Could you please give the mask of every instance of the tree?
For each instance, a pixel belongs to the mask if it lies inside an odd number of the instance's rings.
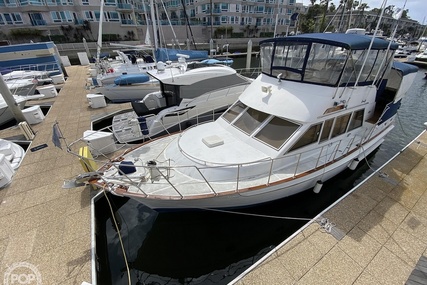
[[[404,9],[406,10],[403,10],[401,18],[406,19],[410,19],[409,15],[408,17],[409,10],[408,9]]]
[[[323,14],[324,10],[323,6],[318,4],[315,4],[308,9],[307,14],[304,15],[302,14],[299,15],[299,23],[301,28],[301,32],[306,33],[310,33],[315,32],[316,28],[315,18]]]
[[[329,2],[329,0],[321,0],[320,3],[321,6],[323,6],[323,13],[321,22],[320,27],[320,31],[324,31],[324,30],[326,27],[325,22],[326,14],[328,10]]]
[[[364,16],[364,11],[369,8],[370,8],[368,4],[367,3],[363,3],[359,5],[357,9],[361,11],[361,14],[360,12],[358,22],[360,25],[360,27],[362,27],[366,28],[366,20]]]

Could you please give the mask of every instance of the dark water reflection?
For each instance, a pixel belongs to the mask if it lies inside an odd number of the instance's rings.
[[[206,210],[173,212],[163,212],[159,213],[131,200],[110,196],[119,223],[131,274],[132,284],[227,284],[274,247],[306,223],[306,219],[310,219],[341,197],[388,160],[418,135],[423,129],[423,123],[427,121],[427,93],[426,89],[427,81],[423,78],[425,70],[420,70],[414,83],[407,96],[403,100],[395,129],[389,134],[378,150],[369,157],[368,162],[361,163],[355,171],[347,170],[324,184],[322,191],[318,194],[308,191],[282,200],[256,207],[240,210],[239,212],[279,217],[283,218],[258,217],[241,214],[218,212]],[[97,252],[99,261],[98,284],[128,284],[125,264],[117,233],[114,228],[105,198],[101,198],[96,206],[97,232]],[[297,217],[303,220],[292,220],[284,217]]]

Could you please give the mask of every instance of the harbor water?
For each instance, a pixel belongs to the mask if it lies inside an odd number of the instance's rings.
[[[121,285],[128,284],[128,273],[130,273],[131,284],[227,284],[273,248],[292,234],[308,221],[345,194],[375,170],[379,168],[419,134],[424,128],[423,122],[427,122],[427,81],[424,74],[426,70],[420,69],[413,84],[399,109],[395,128],[389,133],[381,146],[353,171],[347,170],[324,184],[320,193],[316,194],[311,190],[277,201],[260,206],[230,211],[220,211],[201,209],[192,211],[158,212],[132,200],[108,195],[114,215],[113,219],[107,199],[103,196],[96,204],[96,226],[97,278],[98,284],[108,284]],[[235,68],[244,67],[245,59],[235,59]],[[252,63],[252,67],[256,67],[257,63],[256,58]],[[119,229],[121,241],[116,227],[115,220]]]

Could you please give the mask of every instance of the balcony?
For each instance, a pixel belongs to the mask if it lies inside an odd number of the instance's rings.
[[[135,25],[134,21],[129,19],[122,19],[121,22],[122,25]]]
[[[19,8],[20,11],[23,12],[47,12],[49,11],[49,7],[45,5],[33,5],[30,1],[27,5],[21,6]]]
[[[77,25],[84,25],[85,23],[84,24],[85,20],[83,19],[74,19],[74,24]]]
[[[132,4],[120,3],[117,4],[117,9],[120,10],[132,10],[133,8]]]
[[[217,15],[222,13],[221,10],[222,9],[216,8],[214,9],[212,9],[212,14]],[[205,13],[210,15],[211,13],[211,9],[206,9],[206,12]]]
[[[31,20],[32,27],[33,26],[45,26],[47,25],[45,20]]]

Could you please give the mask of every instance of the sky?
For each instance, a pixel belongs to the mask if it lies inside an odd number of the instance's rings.
[[[427,24],[427,0],[406,0],[406,4],[405,9],[409,9],[408,14],[410,18],[417,21],[421,24],[423,24],[424,17],[425,19],[424,24]],[[374,8],[380,8],[384,0],[357,0],[361,3],[367,3],[370,10]],[[393,5],[402,9],[405,4],[405,0],[387,0],[385,7]],[[338,7],[340,0],[332,0],[336,7]],[[310,0],[303,0],[303,4],[306,5],[310,4]],[[316,3],[321,1],[317,0]]]

